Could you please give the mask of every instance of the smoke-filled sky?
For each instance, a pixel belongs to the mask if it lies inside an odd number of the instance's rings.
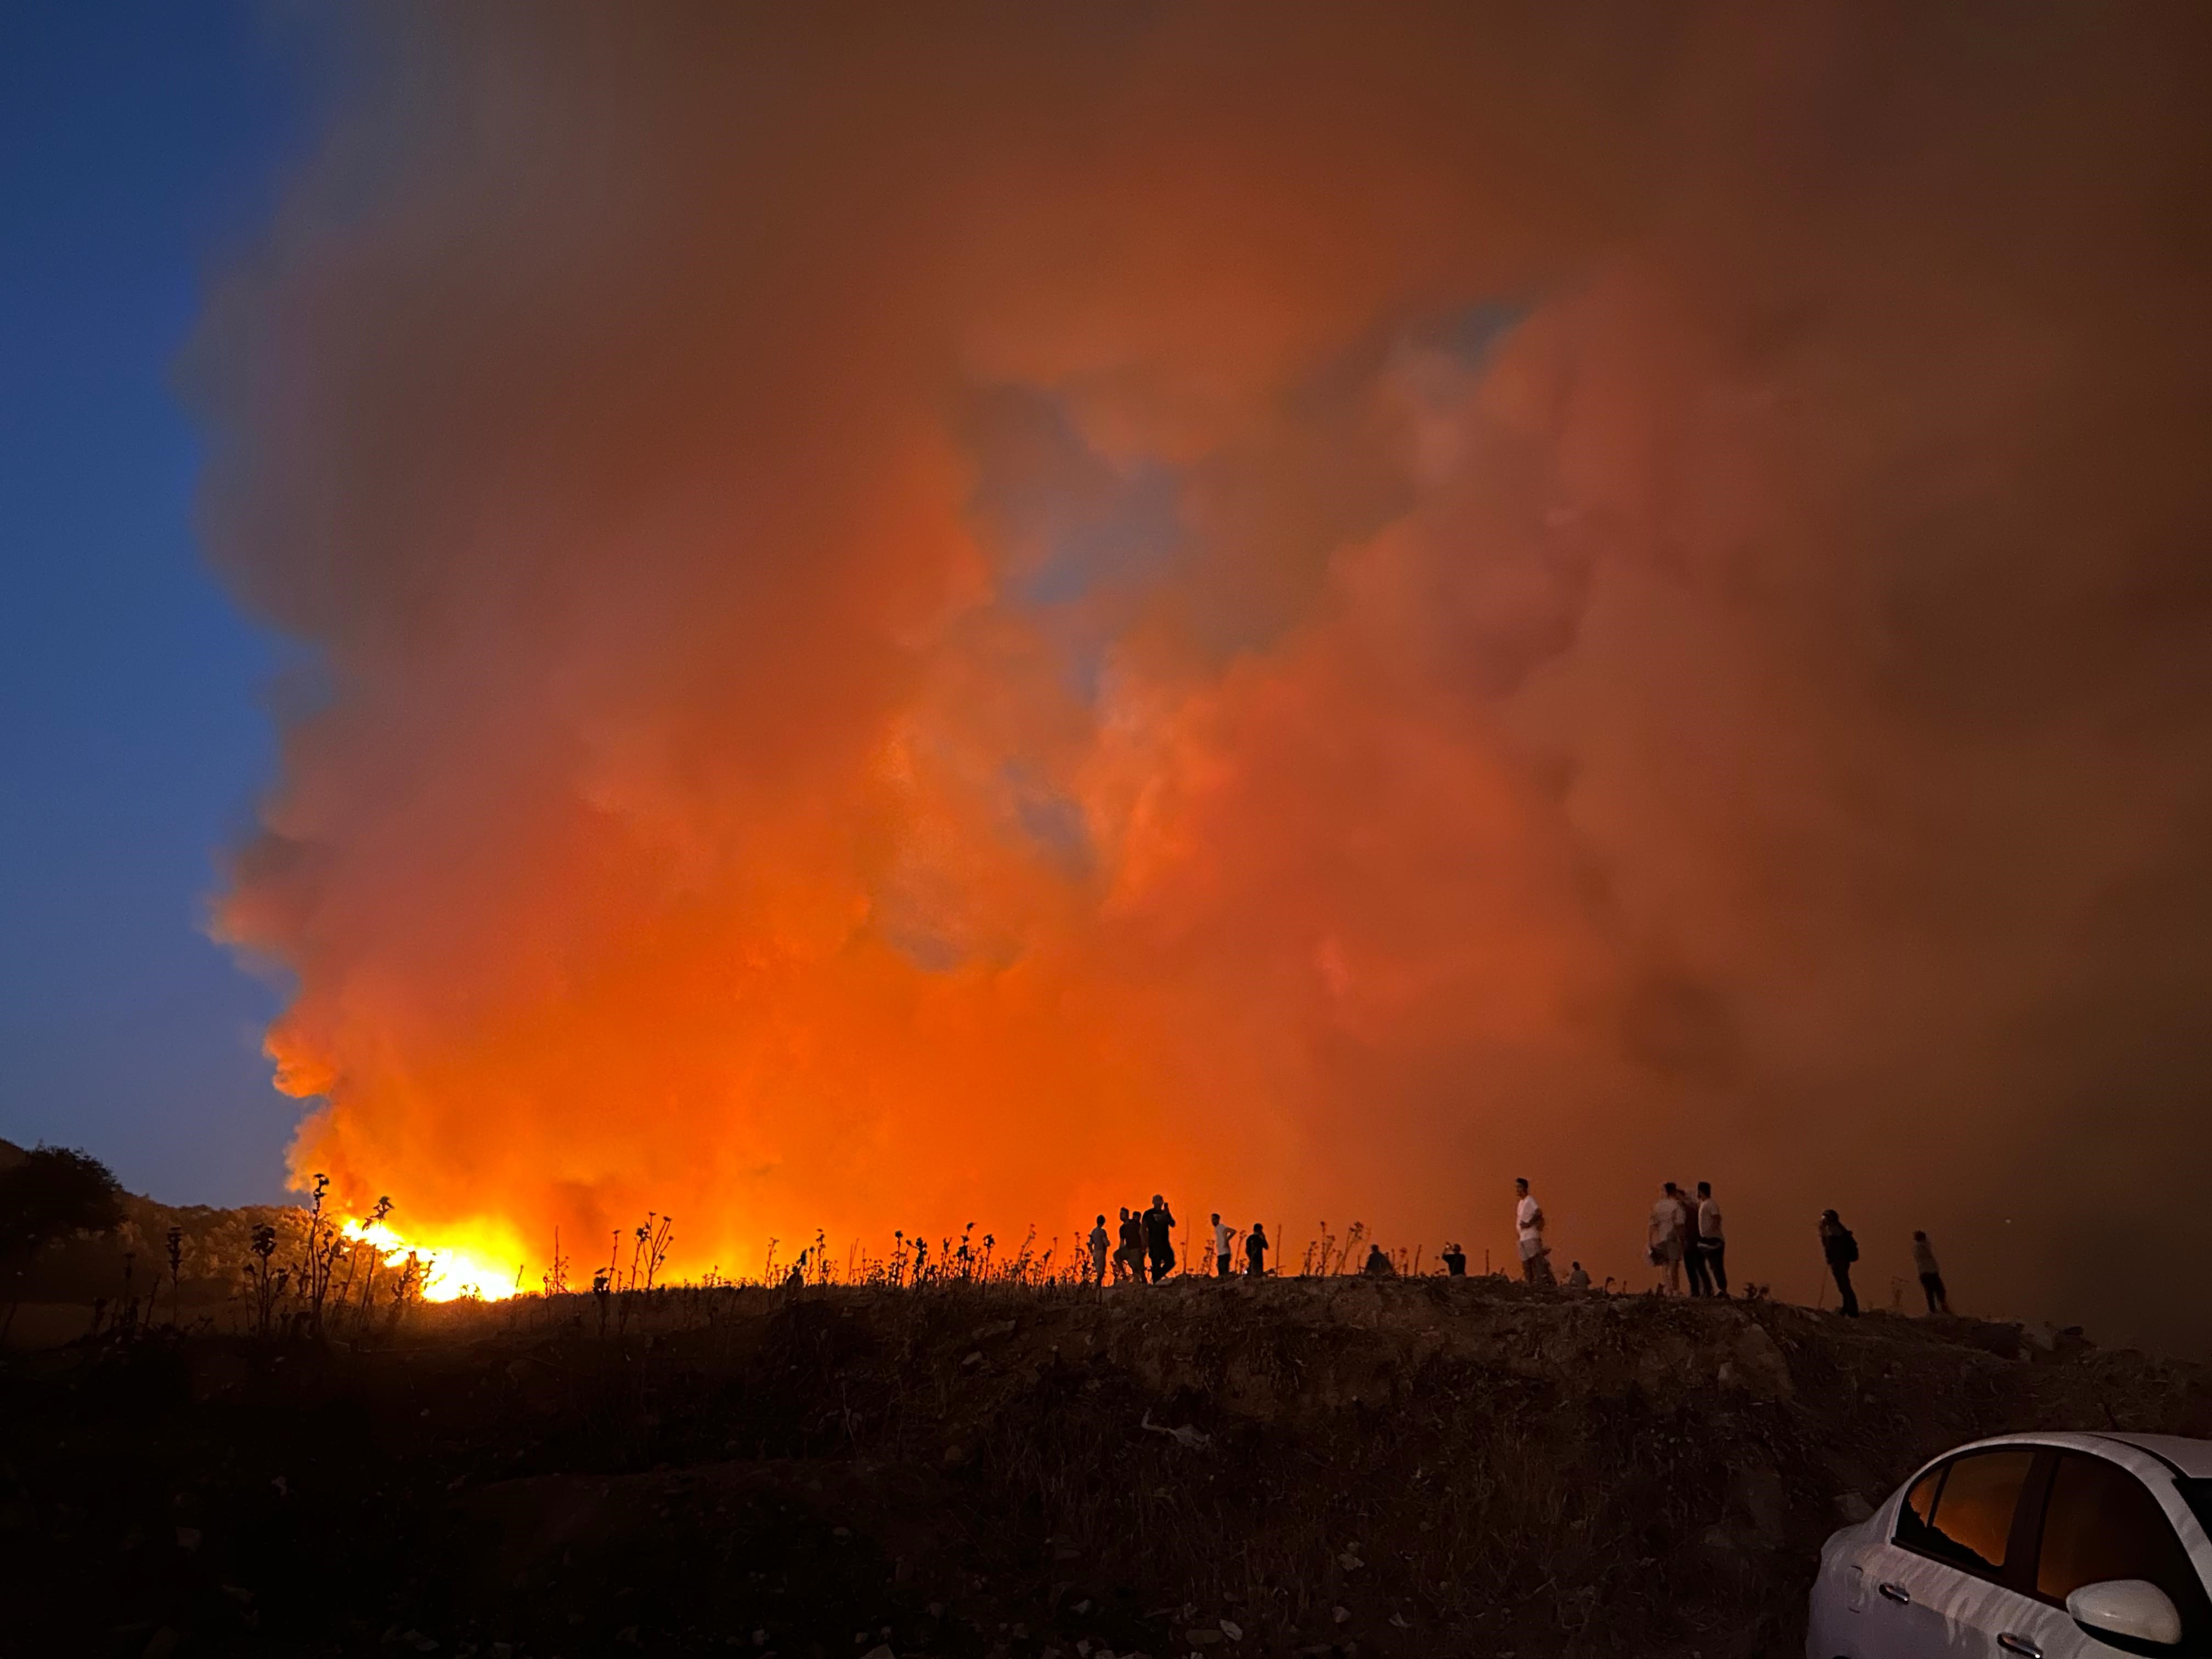
[[[2212,387],[2203,15],[2197,7],[1753,8],[529,8],[378,13],[350,102],[208,309],[182,372],[212,435],[202,517],[210,557],[245,608],[315,648],[323,671],[283,690],[281,775],[217,903],[221,934],[298,981],[270,1040],[283,1087],[310,1102],[293,1160],[418,1231],[516,1256],[672,1212],[681,1268],[757,1271],[766,1241],[979,1228],[1050,1238],[1164,1190],[1185,1219],[1368,1228],[1390,1243],[1507,1248],[1512,1176],[1534,1181],[1561,1258],[1629,1274],[1659,1181],[1711,1179],[1728,1209],[1735,1273],[1811,1299],[1823,1206],[1857,1229],[1877,1304],[1925,1226],[1964,1304],[2201,1345],[2205,1206],[2212,950]]]

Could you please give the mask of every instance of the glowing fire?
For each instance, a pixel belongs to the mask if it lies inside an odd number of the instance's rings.
[[[443,1302],[468,1297],[498,1301],[515,1295],[520,1289],[520,1268],[515,1258],[503,1259],[482,1246],[432,1245],[406,1239],[384,1222],[355,1219],[344,1223],[342,1231],[346,1237],[371,1245],[386,1265],[404,1269],[410,1255],[414,1255],[424,1300]]]

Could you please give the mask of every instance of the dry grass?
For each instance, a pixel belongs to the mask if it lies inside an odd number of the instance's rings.
[[[410,1628],[455,1654],[502,1640],[534,1655],[647,1650],[854,1656],[892,1630],[896,1652],[1074,1657],[1078,1640],[1122,1652],[1596,1655],[1789,1651],[1814,1552],[1847,1490],[1875,1498],[1924,1452],[1996,1428],[2094,1421],[2201,1432],[2212,1426],[2212,1385],[2193,1368],[2087,1351],[2028,1363],[2010,1328],[1528,1290],[1501,1280],[1316,1279],[1083,1288],[1034,1252],[956,1242],[842,1267],[860,1283],[645,1285],[502,1303],[420,1305],[321,1340],[155,1331],[11,1363],[0,1405],[23,1430],[0,1512],[27,1515],[17,1556],[46,1594],[21,1627],[55,1650],[134,1652],[163,1626],[191,1635],[208,1650],[385,1652]]]

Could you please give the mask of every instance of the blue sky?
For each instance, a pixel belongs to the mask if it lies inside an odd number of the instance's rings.
[[[198,446],[171,375],[212,270],[258,230],[309,134],[311,43],[270,27],[264,7],[224,3],[54,3],[11,7],[0,68],[0,1137],[80,1146],[107,1161],[129,1186],[173,1201],[236,1202],[276,1196],[294,1107],[274,1092],[257,1042],[278,994],[244,975],[199,930],[220,848],[237,836],[274,769],[272,729],[258,701],[280,648],[237,613],[203,568],[191,518]]]

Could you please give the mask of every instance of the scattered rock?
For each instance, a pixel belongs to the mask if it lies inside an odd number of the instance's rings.
[[[1859,1491],[1850,1490],[1836,1495],[1833,1500],[1834,1510],[1844,1525],[1855,1525],[1871,1518],[1875,1509]]]
[[[1171,1437],[1180,1444],[1190,1449],[1205,1449],[1211,1445],[1211,1436],[1190,1425],[1171,1426],[1153,1424],[1148,1407],[1140,1425],[1144,1430]]]

